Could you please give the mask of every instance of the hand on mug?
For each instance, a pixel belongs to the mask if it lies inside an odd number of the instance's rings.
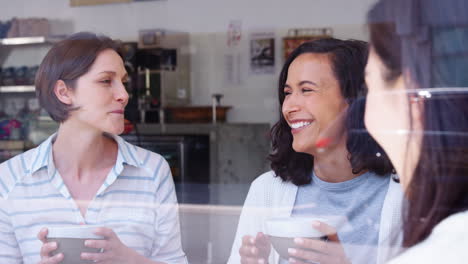
[[[328,241],[316,240],[317,239],[295,238],[294,241],[298,248],[291,248],[287,250],[290,256],[289,263],[305,264],[312,262],[323,264],[351,264],[345,253],[344,249],[334,228],[322,222],[316,221],[312,223],[313,228],[327,235]]]
[[[53,256],[51,256],[52,251],[56,250],[58,246],[56,242],[47,242],[47,238],[48,230],[47,228],[42,228],[36,237],[43,243],[40,252],[41,261],[37,264],[56,264],[60,263],[63,259],[64,257],[62,253],[57,254]]]
[[[244,236],[242,239],[242,244],[240,250],[239,248],[239,253],[241,257],[241,264],[267,264],[269,256],[271,249],[271,245],[268,237],[261,232],[257,233],[256,237],[248,236]]]
[[[97,263],[109,264],[113,263],[118,264],[122,264],[139,263],[138,259],[142,257],[137,252],[123,244],[113,230],[108,228],[101,227],[96,229],[95,234],[103,237],[106,239],[100,240],[85,240],[85,246],[90,248],[103,249],[103,253],[87,253],[85,252],[81,253],[81,258],[85,260],[89,260],[99,262]]]

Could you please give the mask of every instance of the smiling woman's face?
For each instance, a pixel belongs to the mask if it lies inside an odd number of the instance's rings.
[[[306,53],[297,57],[289,66],[286,83],[284,89],[285,98],[282,107],[282,113],[285,119],[291,128],[291,132],[293,136],[293,142],[292,146],[295,151],[315,155],[316,153],[316,143],[320,136],[331,127],[336,126],[336,121],[340,119],[348,106],[341,92],[338,80],[335,77],[329,55],[325,54]]]

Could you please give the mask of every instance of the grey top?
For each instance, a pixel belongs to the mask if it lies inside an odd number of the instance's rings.
[[[348,181],[337,183],[331,183],[323,181],[314,174],[312,176],[312,181],[309,185],[299,186],[292,215],[292,217],[305,217],[309,216],[320,217],[331,220],[329,224],[337,228],[338,235],[345,249],[346,254],[353,264],[364,263],[368,264],[377,263],[377,247],[379,239],[379,230],[381,213],[384,201],[389,185],[389,176],[379,176],[373,173],[368,172]],[[284,260],[279,263],[287,263]]]

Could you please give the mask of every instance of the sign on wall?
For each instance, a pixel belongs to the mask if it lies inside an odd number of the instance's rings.
[[[136,2],[155,1],[160,1],[158,0],[70,0],[70,6],[76,6],[95,5],[107,4],[118,3],[127,3]]]
[[[250,34],[250,72],[253,74],[275,74],[275,33],[272,31],[264,31],[262,32],[254,32]]]

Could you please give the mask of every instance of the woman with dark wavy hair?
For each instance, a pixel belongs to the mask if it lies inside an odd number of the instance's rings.
[[[370,11],[368,16],[371,42],[371,50],[367,66],[367,74],[366,81],[369,87],[365,117],[366,125],[372,135],[388,154],[401,178],[402,185],[408,201],[403,210],[403,246],[411,248],[390,263],[467,263],[468,259],[468,135],[468,2],[464,0],[380,0]]]
[[[364,85],[364,70],[368,52],[367,44],[362,41],[327,38],[305,43],[296,49],[285,62],[279,80],[278,94],[281,111],[278,121],[271,130],[273,152],[269,156],[272,170],[258,177],[251,185],[241,216],[229,263],[329,263],[381,263],[391,255],[388,246],[393,239],[391,230],[399,229],[399,214],[402,195],[399,185],[391,180],[392,165],[385,153],[364,129],[364,112],[366,89]],[[296,247],[289,250],[290,259],[280,259],[277,253],[272,249],[264,228],[265,221],[272,217],[306,217],[321,216],[327,222],[311,222],[311,227],[327,234],[328,242],[299,238],[295,239]],[[335,222],[337,216],[345,221]]]

